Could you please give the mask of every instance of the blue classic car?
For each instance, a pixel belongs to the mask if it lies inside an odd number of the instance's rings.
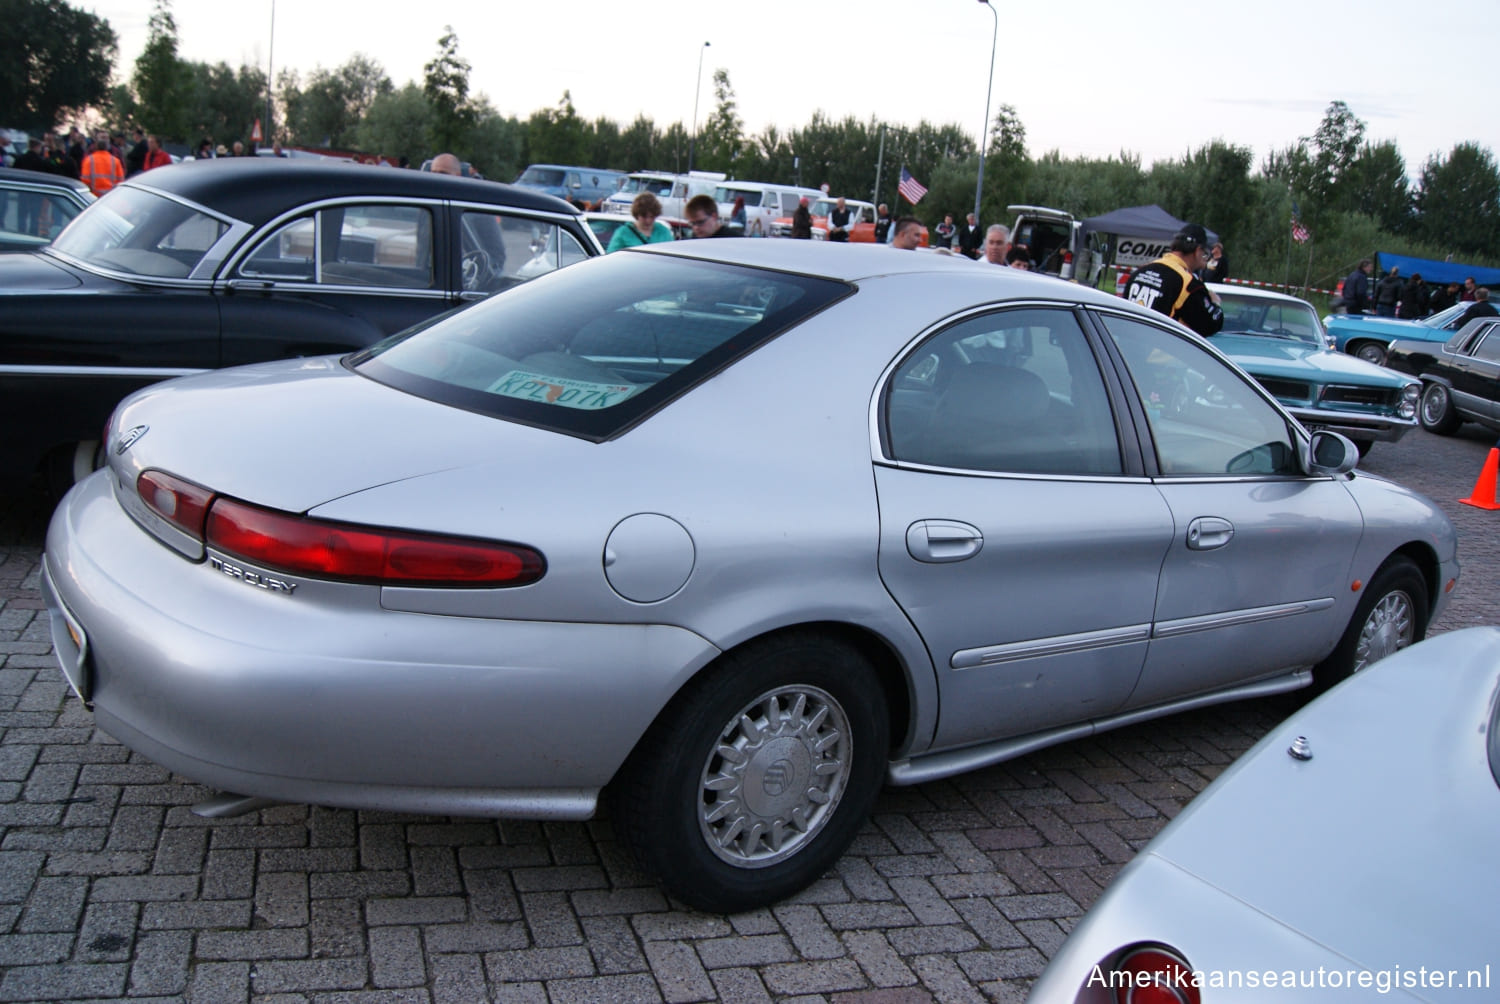
[[[1281,294],[1239,287],[1212,285],[1225,310],[1225,324],[1211,342],[1252,376],[1310,430],[1326,429],[1346,435],[1365,453],[1378,441],[1396,442],[1416,425],[1421,382],[1374,364],[1328,348],[1327,337],[1312,307],[1303,300]]]
[[[1459,318],[1472,303],[1461,302],[1418,321],[1364,314],[1335,314],[1327,316],[1322,320],[1338,349],[1377,365],[1384,365],[1391,343],[1399,339],[1445,342],[1459,326]]]

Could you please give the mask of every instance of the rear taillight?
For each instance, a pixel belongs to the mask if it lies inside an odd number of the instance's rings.
[[[202,487],[158,470],[145,470],[138,477],[136,486],[138,494],[147,507],[174,526],[201,542],[204,537],[204,525],[208,508],[214,496],[212,492]]]
[[[1194,973],[1186,960],[1173,950],[1160,946],[1143,946],[1128,950],[1114,967],[1113,982],[1116,1004],[1201,1004],[1200,990],[1194,984]]]
[[[284,571],[353,582],[393,585],[451,587],[495,587],[525,585],[541,579],[546,565],[540,553],[521,545],[405,532],[322,521],[268,510],[219,497],[209,508],[205,537],[208,545],[250,562]]]

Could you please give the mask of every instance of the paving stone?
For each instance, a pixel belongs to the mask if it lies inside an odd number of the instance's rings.
[[[369,933],[369,952],[372,982],[377,988],[425,987],[427,977],[419,927],[388,927],[371,929]]]
[[[153,931],[141,934],[137,942],[135,958],[130,968],[129,991],[132,997],[152,995],[173,995],[182,993],[186,989],[193,938],[190,932],[182,931]]]
[[[715,988],[693,949],[681,941],[652,941],[645,944],[645,955],[664,999],[674,1003],[714,999]]]

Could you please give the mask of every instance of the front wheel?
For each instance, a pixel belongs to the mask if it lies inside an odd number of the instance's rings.
[[[1452,435],[1463,422],[1453,406],[1451,395],[1447,387],[1439,383],[1430,383],[1424,388],[1420,403],[1419,416],[1422,427],[1431,432],[1441,435]]]
[[[1403,556],[1393,556],[1371,579],[1337,648],[1314,672],[1316,687],[1323,690],[1424,638],[1429,608],[1427,583],[1415,563]]]
[[[887,757],[889,723],[880,683],[868,662],[848,647],[818,635],[798,634],[772,639],[731,654],[683,691],[647,734],[608,791],[614,831],[672,895],[704,911],[733,913],[769,905],[809,885],[839,858],[867,817],[881,783]]]
[[[1366,342],[1359,345],[1354,354],[1359,358],[1377,365],[1384,365],[1387,357],[1387,351],[1385,346],[1377,342]]]

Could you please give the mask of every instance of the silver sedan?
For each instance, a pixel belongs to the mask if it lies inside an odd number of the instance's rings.
[[[1454,527],[1427,499],[1356,470],[1353,445],[1334,433],[1307,434],[1271,397],[1211,346],[1158,315],[1056,279],[879,247],[721,240],[658,245],[581,263],[353,354],[220,371],[149,387],[121,404],[107,431],[108,466],[77,486],[53,516],[43,578],[61,667],[104,731],[174,771],[233,794],[207,808],[225,813],[267,799],[430,813],[584,819],[606,798],[616,832],[672,893],[700,908],[733,911],[773,902],[815,880],[850,843],[882,782],[912,784],[999,762],[1036,748],[1177,710],[1336,680],[1420,638],[1458,579]]]

